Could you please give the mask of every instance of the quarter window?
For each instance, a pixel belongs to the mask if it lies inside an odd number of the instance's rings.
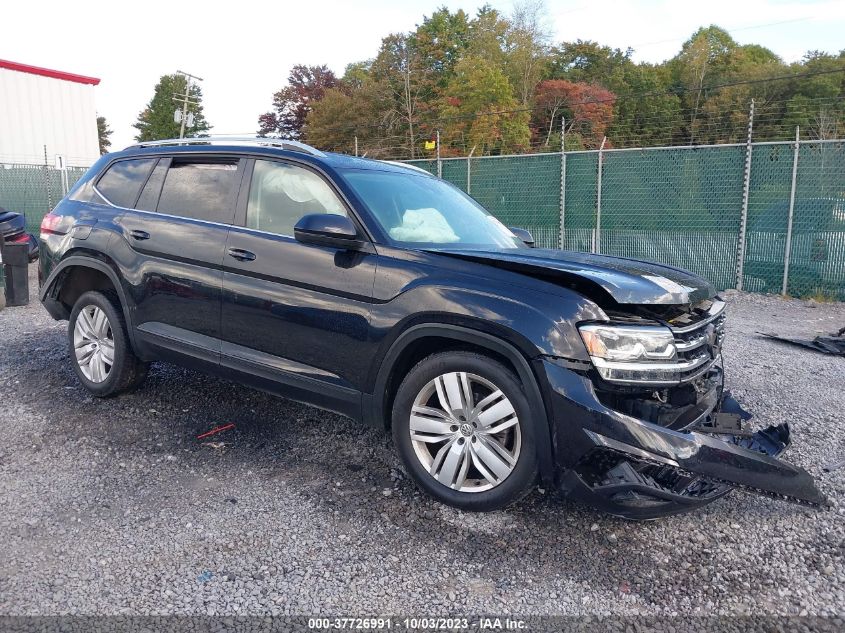
[[[231,225],[234,215],[234,196],[236,189],[238,160],[216,161],[178,161],[174,159],[166,175],[157,207],[158,212]]]
[[[247,209],[246,226],[250,228],[293,237],[294,226],[305,214],[328,214],[347,215],[344,206],[329,185],[317,174],[305,168],[286,163],[256,160],[251,183]]]
[[[151,158],[147,159],[137,159],[121,161],[112,164],[97,183],[97,190],[113,205],[126,208],[132,208],[145,181],[157,159]]]
[[[165,158],[159,162],[148,179],[135,206],[136,209],[148,211],[155,211],[158,199],[167,170],[169,160]]]

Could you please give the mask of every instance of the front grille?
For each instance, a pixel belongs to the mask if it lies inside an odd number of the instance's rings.
[[[692,363],[692,367],[681,373],[681,382],[689,381],[701,375],[710,369],[719,356],[724,338],[724,328],[726,317],[724,310],[724,303],[720,301],[714,303],[701,319],[690,325],[685,325],[681,327],[670,325],[674,335],[679,361]]]

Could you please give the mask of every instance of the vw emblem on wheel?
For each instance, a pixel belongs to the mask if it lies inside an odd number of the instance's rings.
[[[464,423],[460,425],[460,432],[464,437],[468,437],[472,436],[473,432],[473,428],[469,423]]]

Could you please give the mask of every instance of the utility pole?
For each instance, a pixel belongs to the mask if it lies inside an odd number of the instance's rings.
[[[191,99],[190,94],[191,80],[204,81],[199,77],[177,69],[177,74],[185,77],[186,83],[184,94],[174,94],[173,97],[177,102],[181,101],[182,106],[181,111],[181,121],[179,139],[184,138],[186,124],[188,117],[188,105],[198,105],[198,100]]]

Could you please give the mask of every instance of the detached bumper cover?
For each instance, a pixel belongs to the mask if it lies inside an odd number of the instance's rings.
[[[807,505],[824,506],[828,503],[805,470],[777,459],[789,444],[789,427],[784,424],[750,434],[721,425],[716,414],[723,404],[721,397],[688,426],[699,430],[678,431],[645,421],[607,407],[600,402],[590,381],[580,374],[548,361],[541,361],[547,380],[548,398],[554,423],[554,440],[560,487],[564,492],[610,513],[628,518],[645,519],[683,512],[709,503],[737,488]],[[727,409],[736,409],[735,402],[724,402]]]

